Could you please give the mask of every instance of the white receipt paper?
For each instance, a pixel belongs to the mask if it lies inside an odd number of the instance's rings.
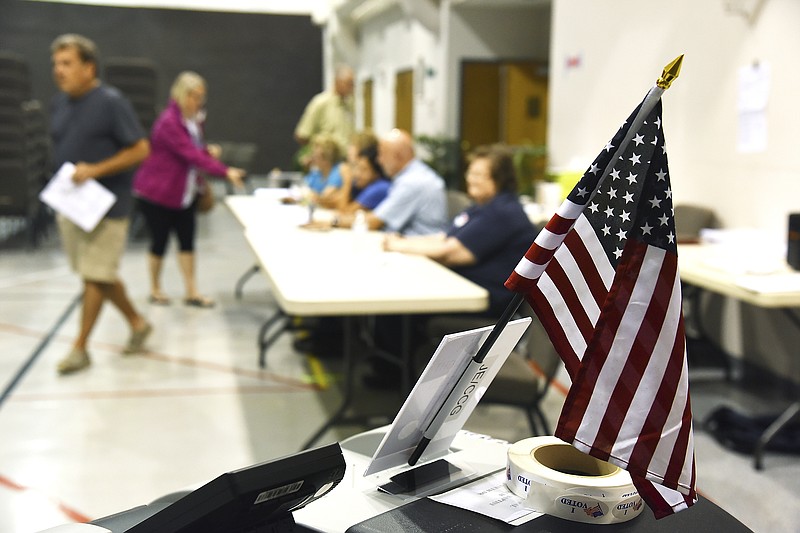
[[[506,472],[503,470],[496,473],[449,491],[429,498],[437,502],[469,510],[507,523],[511,525],[519,525],[540,516],[545,513],[538,512],[526,507],[524,499],[517,496],[509,490],[506,484]]]
[[[73,182],[72,177],[75,171],[75,165],[68,162],[63,164],[40,194],[40,200],[73,222],[86,232],[91,232],[116,201],[115,195],[94,180],[90,179],[80,184]]]

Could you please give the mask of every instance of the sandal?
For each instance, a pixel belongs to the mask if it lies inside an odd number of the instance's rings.
[[[186,298],[183,303],[188,306],[203,308],[211,308],[215,306],[215,301],[209,298],[202,296],[199,296],[191,298]]]
[[[150,303],[156,305],[167,306],[171,304],[170,298],[163,296],[152,295],[148,298]]]

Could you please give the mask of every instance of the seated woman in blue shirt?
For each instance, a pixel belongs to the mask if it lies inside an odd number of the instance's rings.
[[[426,255],[485,288],[490,293],[490,305],[486,315],[498,318],[514,295],[503,286],[506,280],[537,235],[538,230],[530,221],[520,203],[517,193],[517,182],[510,150],[500,145],[478,147],[470,156],[466,179],[467,193],[475,203],[455,217],[447,233],[423,236],[405,237],[390,235],[386,237],[384,244],[386,250]]]
[[[372,210],[384,200],[388,193],[391,183],[386,177],[382,168],[377,159],[377,145],[372,145],[363,149],[358,153],[353,170],[353,182],[354,188],[357,192],[354,198],[340,207],[339,212],[354,212],[360,210]]]
[[[342,187],[342,177],[340,171],[341,152],[337,143],[328,135],[321,134],[314,137],[311,149],[311,170],[304,178],[304,183],[309,189],[310,200],[323,207],[335,207],[334,203],[338,189]]]

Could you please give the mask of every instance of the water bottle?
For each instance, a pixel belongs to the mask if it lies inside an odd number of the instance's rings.
[[[363,210],[357,210],[355,216],[352,226],[352,231],[362,234],[368,231],[368,226],[365,213]]]
[[[312,200],[308,200],[308,223],[310,224],[314,222],[314,214],[316,207],[316,202]]]
[[[368,237],[367,233],[369,229],[364,210],[359,210],[355,212],[355,217],[352,224],[351,229],[353,236],[353,248],[354,252],[362,252],[366,250]]]

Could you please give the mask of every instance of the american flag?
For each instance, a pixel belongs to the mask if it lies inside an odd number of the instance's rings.
[[[507,288],[524,294],[545,327],[573,382],[554,434],[583,452],[627,469],[643,498],[658,519],[692,505],[696,500],[693,440],[680,284],[670,182],[661,118],[661,89],[654,88],[608,143],[537,238],[506,282]]]

